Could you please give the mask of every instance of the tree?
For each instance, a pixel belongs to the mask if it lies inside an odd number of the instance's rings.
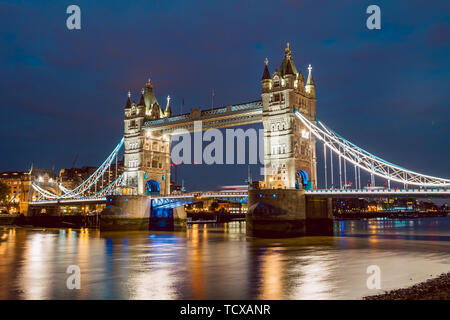
[[[5,205],[8,203],[9,199],[10,191],[10,187],[6,184],[0,181],[0,204]]]

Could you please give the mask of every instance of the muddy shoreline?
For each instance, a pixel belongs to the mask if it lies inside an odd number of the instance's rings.
[[[407,288],[399,289],[392,290],[382,294],[364,297],[363,300],[450,300],[450,273],[444,273],[436,278],[430,279],[424,282],[417,284]]]

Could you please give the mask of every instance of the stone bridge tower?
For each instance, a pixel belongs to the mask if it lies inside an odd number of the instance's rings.
[[[157,131],[143,130],[145,120],[153,120],[171,116],[170,97],[167,98],[167,106],[163,112],[154,94],[152,83],[148,80],[143,90],[142,88],[141,97],[139,103],[131,102],[129,93],[125,108],[124,129],[124,162],[126,178],[127,193],[139,195],[144,195],[151,190],[146,190],[146,182],[150,180],[158,181],[160,188],[159,192],[164,195],[170,193],[170,137],[164,135]]]
[[[262,91],[264,138],[264,153],[265,183],[267,188],[295,188],[297,170],[303,170],[307,172],[312,188],[317,188],[316,157],[316,140],[298,118],[294,114],[294,109],[298,110],[310,120],[315,122],[316,112],[316,103],[315,86],[311,71],[311,65],[308,69],[309,73],[306,85],[302,71],[297,71],[288,42],[280,68],[271,75],[269,71],[267,57],[262,78]]]

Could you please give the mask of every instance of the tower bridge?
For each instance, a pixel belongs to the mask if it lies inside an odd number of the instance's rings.
[[[126,183],[132,194],[145,195],[145,180],[153,180],[159,182],[162,194],[170,194],[170,136],[180,130],[191,133],[194,129],[194,121],[202,121],[202,129],[218,128],[262,122],[264,129],[264,151],[265,185],[269,188],[294,188],[297,181],[297,174],[299,170],[305,171],[309,178],[311,188],[317,188],[316,157],[316,137],[309,134],[308,127],[294,114],[295,110],[314,123],[316,116],[316,106],[315,85],[312,74],[312,68],[308,67],[308,77],[306,83],[302,72],[297,69],[288,43],[280,67],[271,75],[269,71],[268,60],[266,59],[261,81],[262,91],[262,100],[202,111],[196,107],[188,114],[173,116],[169,97],[164,112],[156,99],[150,79],[142,91],[139,103],[131,102],[130,93],[125,106],[124,133]]]
[[[169,96],[164,110],[156,98],[151,81],[147,82],[141,92],[139,102],[132,102],[130,91],[124,109],[124,137],[110,155],[94,174],[74,190],[60,190],[58,195],[35,184],[31,185],[40,198],[36,203],[46,201],[96,201],[92,199],[106,199],[107,207],[103,215],[112,221],[125,216],[141,219],[144,225],[156,208],[174,208],[173,220],[183,220],[183,213],[179,209],[182,204],[195,200],[195,194],[170,195],[171,136],[196,130],[195,121],[201,121],[202,130],[258,123],[263,123],[264,139],[264,180],[259,187],[249,189],[248,193],[237,196],[242,201],[248,201],[250,207],[246,225],[252,230],[264,234],[272,230],[279,234],[289,233],[296,234],[296,230],[305,230],[308,221],[312,222],[312,228],[316,231],[318,226],[328,226],[331,218],[331,197],[378,197],[382,196],[409,197],[449,197],[450,180],[418,173],[386,161],[364,150],[342,137],[318,119],[316,115],[316,85],[309,64],[306,82],[301,70],[296,67],[291,50],[288,43],[280,67],[271,72],[266,58],[261,81],[261,100],[225,106],[208,110],[201,110],[196,106],[189,113],[173,115]],[[106,188],[92,192],[92,188],[114,160],[123,145],[125,173],[113,181]],[[324,189],[317,189],[318,175],[316,149],[317,141],[323,145],[324,164],[323,171]],[[363,189],[361,182],[361,170],[370,175],[371,190]],[[375,189],[375,178],[387,181],[387,188],[380,190]],[[391,183],[403,184],[403,189],[397,190],[391,187]],[[224,197],[219,193],[210,193],[210,197]],[[352,188],[348,189],[350,177],[354,177]]]

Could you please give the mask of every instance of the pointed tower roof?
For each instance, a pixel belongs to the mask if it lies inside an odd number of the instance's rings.
[[[315,87],[314,79],[313,81],[312,71],[311,73],[312,69],[311,64],[309,64],[308,68],[309,72],[307,80],[307,85],[314,85]]]
[[[167,99],[167,103],[164,113],[166,117],[170,117],[172,114],[172,112],[170,104],[170,97],[168,94]]]
[[[283,76],[287,74],[294,74],[294,75],[298,73],[294,62],[292,58],[292,51],[291,53],[289,42],[288,42],[286,47],[285,52],[284,58],[281,64],[279,72],[280,72],[281,76]],[[287,73],[290,72],[292,73]]]
[[[150,81],[150,79],[148,79],[148,81],[145,86],[145,89],[143,89],[143,101],[144,101],[143,105],[148,108],[151,108],[155,102],[156,103],[159,105],[159,104],[157,100],[153,91],[153,87]]]
[[[141,90],[141,95],[140,100],[138,105],[145,106],[144,95],[144,89]]]
[[[263,74],[262,79],[263,80],[271,79],[270,73],[268,67],[268,60],[269,59],[265,58],[265,66]]]
[[[290,60],[286,65],[286,69],[285,73],[286,75],[291,74],[289,75],[294,75],[293,66],[292,68],[292,63],[290,63]]]
[[[130,96],[131,98],[131,93],[132,92],[128,91],[128,96],[125,108],[129,108],[131,107],[131,103]]]
[[[304,85],[304,77],[302,72],[300,70],[297,76],[298,79],[302,82],[303,82]]]

